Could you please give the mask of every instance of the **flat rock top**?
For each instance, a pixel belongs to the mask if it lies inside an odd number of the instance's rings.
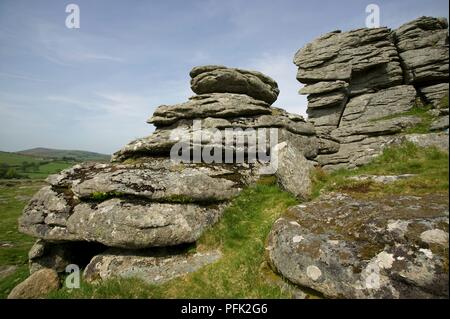
[[[429,219],[441,217],[448,218],[448,199],[446,194],[430,194],[421,196],[395,195],[372,199],[368,198],[355,198],[349,195],[332,193],[322,196],[320,199],[306,205],[295,206],[290,211],[289,217],[292,217],[303,226],[316,233],[331,233],[335,232],[337,235],[360,240],[365,237],[374,234],[371,229],[376,232],[376,225],[386,227],[392,220],[402,220]]]

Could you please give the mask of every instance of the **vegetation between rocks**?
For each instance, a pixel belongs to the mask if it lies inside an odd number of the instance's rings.
[[[194,273],[174,279],[160,286],[149,285],[137,279],[118,279],[108,280],[98,284],[89,284],[82,281],[80,289],[63,289],[51,294],[49,298],[285,298],[291,296],[291,290],[277,278],[265,264],[264,258],[266,238],[274,221],[289,207],[298,203],[294,197],[278,188],[273,177],[265,177],[260,180],[258,184],[243,191],[226,211],[221,221],[204,234],[191,250],[201,251],[220,249],[224,255],[222,259]],[[401,145],[388,148],[371,163],[354,170],[341,170],[329,173],[317,168],[313,175],[313,198],[322,192],[337,191],[350,192],[355,195],[374,196],[390,193],[417,194],[448,191],[448,155],[435,148],[422,148],[408,142]],[[28,276],[27,261],[27,253],[34,240],[30,237],[17,232],[17,220],[25,203],[43,184],[29,181],[1,186],[0,211],[3,219],[1,230],[0,267],[15,266],[15,272],[0,279],[0,297],[5,298],[11,289]],[[400,174],[414,174],[414,176],[387,184],[382,184],[367,180],[351,180],[356,175],[398,175]]]
[[[222,250],[223,256],[217,263],[207,266],[196,272],[183,277],[174,279],[160,286],[150,285],[136,279],[115,279],[106,281],[99,284],[89,284],[83,281],[80,289],[63,289],[50,295],[51,298],[283,298],[290,297],[290,292],[266,278],[268,270],[264,261],[265,241],[273,223],[288,207],[297,204],[296,199],[291,195],[282,191],[267,178],[262,183],[244,190],[232,203],[225,213],[221,221],[204,234],[196,244],[196,251],[204,251],[214,249]]]
[[[385,149],[381,155],[376,158],[369,164],[353,170],[349,170],[343,169],[328,173],[320,169],[316,169],[312,176],[314,184],[312,197],[316,197],[322,192],[341,191],[374,196],[378,194],[421,194],[435,192],[443,192],[448,191],[449,158],[447,154],[434,147],[422,148],[410,142],[406,142],[399,146],[393,146]],[[402,174],[413,174],[413,176],[390,183],[378,183],[371,180],[352,180],[351,177],[362,175],[400,175]]]

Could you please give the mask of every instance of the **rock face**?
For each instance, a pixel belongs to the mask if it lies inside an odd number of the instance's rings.
[[[213,263],[221,258],[221,253],[217,251],[205,252],[199,252],[192,254],[175,254],[168,256],[159,256],[151,252],[142,251],[134,252],[112,249],[102,254],[95,257],[92,260],[87,266],[84,275],[85,279],[90,282],[107,279],[115,277],[128,278],[132,277],[141,279],[150,284],[160,284],[172,279],[195,271],[206,265]]]
[[[149,122],[157,127],[152,135],[131,142],[113,155],[112,162],[107,164],[85,163],[76,165],[48,178],[47,183],[30,201],[19,221],[19,228],[23,233],[39,238],[29,254],[31,272],[35,273],[44,267],[63,272],[68,264],[74,263],[86,268],[85,277],[105,279],[116,276],[135,276],[152,283],[158,283],[195,270],[220,258],[220,252],[200,254],[173,253],[169,249],[162,255],[156,255],[154,250],[194,243],[210,227],[220,219],[228,203],[246,186],[254,182],[262,175],[277,175],[280,185],[302,198],[308,197],[310,190],[309,172],[311,167],[310,160],[316,157],[319,151],[319,145],[314,126],[299,116],[271,106],[279,92],[276,82],[262,73],[218,66],[195,67],[191,72],[193,92],[199,93],[184,103],[158,106]],[[283,143],[287,148],[277,156],[279,143]],[[275,168],[271,162],[271,158],[278,158]],[[294,182],[292,175],[301,178]]]
[[[60,287],[60,283],[59,278],[57,273],[52,269],[45,268],[35,272],[29,277],[24,281],[18,285],[12,290],[8,296],[8,299],[32,299],[43,298],[49,293],[56,290]]]
[[[448,23],[445,18],[439,19],[422,17],[411,22],[404,24],[394,32],[396,43],[405,71],[406,83],[413,83],[417,85],[425,85],[435,81],[448,82],[449,76],[448,31]]]
[[[292,207],[286,215],[275,222],[268,241],[268,258],[273,268],[292,282],[318,291],[328,297],[339,298],[448,298],[448,194],[431,194],[420,197],[395,195],[372,199],[359,199],[346,194],[332,193],[323,195],[314,201],[306,204]]]
[[[421,113],[420,108],[427,104],[436,109],[446,109],[444,112],[431,113],[434,119],[428,130],[433,131],[448,130],[448,87],[449,71],[448,24],[445,19],[426,17],[421,17],[394,30],[386,28],[362,29],[346,32],[336,31],[326,34],[303,47],[295,55],[294,62],[298,67],[297,79],[306,85],[299,92],[308,95],[308,115],[323,143],[336,143],[341,147],[328,148],[315,159],[326,169],[352,168],[366,163],[381,152],[384,147],[396,135],[407,133],[427,120],[419,117],[414,118],[409,115]]]
[[[194,92],[198,94],[217,93],[231,93],[244,94],[267,103],[271,104],[276,101],[279,91],[277,83],[269,77],[259,72],[245,70],[234,68],[228,68],[224,66],[209,65],[205,66],[195,67],[190,73],[191,79],[191,87]]]
[[[311,162],[306,159],[299,149],[290,144],[284,142],[277,145],[278,157],[276,164],[277,168],[276,173],[279,183],[283,188],[301,199],[308,199],[311,194],[312,183],[310,177],[310,175],[314,166]]]

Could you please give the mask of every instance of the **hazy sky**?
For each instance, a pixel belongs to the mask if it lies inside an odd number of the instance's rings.
[[[229,1],[200,0],[196,1],[90,0],[44,0],[36,1],[0,0],[0,150],[14,151],[34,147],[45,147],[87,150],[112,153],[134,138],[149,135],[154,127],[144,123],[158,105],[184,102],[191,94],[188,73],[193,66],[205,64],[217,64],[258,70],[271,76],[278,82],[281,92],[275,105],[296,113],[305,114],[306,98],[297,94],[300,84],[295,80],[296,66],[291,62],[297,50],[321,34],[337,29],[348,30],[365,26],[365,7],[371,3],[379,4],[381,11],[381,24],[393,28],[422,15],[443,16],[448,17],[448,0],[334,1],[307,0],[275,1],[237,0]],[[81,24],[79,29],[68,29],[65,25],[67,14],[64,9],[68,3],[78,4],[81,12]]]

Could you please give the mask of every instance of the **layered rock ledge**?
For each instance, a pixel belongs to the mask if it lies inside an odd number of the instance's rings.
[[[403,135],[427,126],[430,131],[448,131],[449,54],[448,39],[448,23],[444,18],[422,17],[405,24],[393,31],[387,28],[360,29],[347,32],[335,31],[324,35],[303,47],[295,54],[294,61],[298,68],[297,80],[306,85],[299,92],[308,95],[308,118],[315,126],[319,137],[341,145],[327,150],[326,155],[317,157],[317,162],[327,169],[353,168],[367,163],[380,153],[389,142],[398,135]],[[431,108],[427,116],[424,112]],[[432,124],[427,124],[431,116]]]

